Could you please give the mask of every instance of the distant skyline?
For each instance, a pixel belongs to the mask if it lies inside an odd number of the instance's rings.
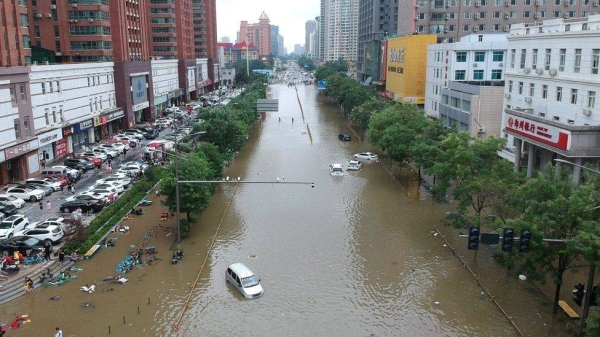
[[[294,6],[295,2],[291,2],[279,0],[216,0],[217,10],[217,35],[220,39],[225,36],[229,37],[231,42],[235,42],[240,25],[240,21],[247,21],[250,23],[256,23],[263,11],[268,15],[271,24],[279,26],[279,32],[284,38],[284,44],[288,51],[293,50],[295,44],[305,45],[305,22],[308,20],[314,20],[320,13],[320,0],[306,0],[298,2],[299,6]]]

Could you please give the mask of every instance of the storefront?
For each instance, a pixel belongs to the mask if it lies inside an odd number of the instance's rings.
[[[56,129],[42,134],[37,137],[39,149],[38,148],[39,160],[44,160],[47,162],[51,161],[55,159],[55,151],[54,147],[56,141],[63,139],[62,129]]]
[[[73,147],[72,135],[73,133],[73,128],[74,127],[71,126],[63,128],[62,129],[63,140],[66,147],[67,154],[70,153],[74,152]]]
[[[154,104],[157,118],[161,116],[162,118],[163,112],[167,107],[168,95],[161,95],[163,96],[155,97],[154,100]]]
[[[123,110],[119,109],[114,111],[106,113],[100,116],[93,117],[94,133],[97,141],[110,138],[113,135],[119,130],[119,126],[120,120],[124,115]]]
[[[9,182],[13,182],[25,180],[32,174],[39,171],[40,167],[38,152],[38,139],[36,138],[31,140],[6,149],[1,152],[0,160],[5,161],[0,166],[0,183],[5,184]]]
[[[94,128],[94,123],[93,119],[89,119],[84,121],[74,124],[73,128],[73,132],[71,136],[72,140],[73,152],[77,151],[90,144],[94,142],[94,133],[93,126]]]

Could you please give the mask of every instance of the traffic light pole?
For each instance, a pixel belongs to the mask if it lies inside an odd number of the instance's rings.
[[[589,315],[589,310],[592,298],[593,290],[592,292],[595,274],[595,264],[592,263],[590,266],[587,285],[587,291],[585,294],[585,299],[581,322],[578,335],[583,337],[587,323],[587,319]]]

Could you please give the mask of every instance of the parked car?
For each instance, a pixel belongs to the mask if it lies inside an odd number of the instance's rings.
[[[83,170],[84,171],[88,170],[96,168],[95,167],[95,163],[92,162],[88,160],[80,158],[66,158],[64,162],[65,166],[75,169]]]
[[[0,202],[6,205],[12,205],[18,208],[22,208],[25,204],[25,202],[23,199],[4,193],[5,194],[0,194]]]
[[[106,161],[108,158],[106,154],[98,152],[90,151],[86,151],[81,154],[81,156],[89,157],[94,158],[98,158],[102,160],[102,162]]]
[[[144,138],[143,134],[137,132],[131,131],[124,131],[126,132],[122,132],[121,134],[128,137],[136,139],[140,141]]]
[[[120,136],[115,136],[115,139],[118,139],[122,144],[127,145],[131,147],[135,147],[139,144],[140,140],[134,137],[132,137],[124,135],[118,135]]]
[[[165,135],[164,139],[166,140],[180,142],[185,136],[184,134],[180,133],[173,133]]]
[[[353,158],[357,160],[376,161],[378,160],[378,156],[376,154],[369,152],[362,152],[364,153],[359,153],[354,155]]]
[[[69,176],[77,180],[79,180],[81,177],[82,172],[83,174],[83,170],[75,169],[69,167],[65,165],[54,165],[56,166],[52,166],[52,168],[62,169],[66,170],[68,176]]]
[[[362,165],[363,164],[359,161],[355,160],[350,160],[352,161],[349,161],[347,168],[348,171],[355,170],[360,170],[360,169]]]
[[[335,176],[344,176],[343,167],[341,164],[332,164],[329,166],[330,174],[330,175]]]
[[[91,151],[98,153],[102,153],[106,155],[107,157],[107,159],[112,159],[118,157],[121,153],[121,152],[111,148],[101,147],[103,146],[98,146],[92,149],[94,150]]]
[[[100,167],[102,164],[102,159],[95,156],[95,154],[91,155],[87,155],[81,154],[79,155],[79,159],[88,160],[86,161],[92,162],[95,166],[96,167]]]
[[[96,183],[102,184],[103,183],[113,183],[120,184],[124,188],[128,188],[131,183],[131,179],[124,174],[115,174],[102,179],[97,180]]]
[[[54,244],[58,243],[62,239],[64,235],[63,230],[59,226],[53,225],[44,224],[40,224],[32,228],[27,228],[23,230],[16,233],[17,236],[27,236],[36,238],[40,240]]]
[[[242,263],[235,263],[230,265],[229,265],[225,273],[226,282],[227,281],[239,291],[241,292],[244,297],[249,298],[256,298],[261,296],[264,292],[259,279],[247,266]]]
[[[32,254],[36,254],[42,251],[45,244],[45,242],[36,238],[32,237],[24,236],[14,236],[11,238],[0,242],[0,251],[7,251],[11,255],[15,252],[15,248],[25,256],[29,250]]]
[[[46,193],[42,190],[36,189],[31,189],[19,187],[12,187],[7,190],[8,194],[18,198],[20,198],[24,200],[28,200],[33,202],[38,201],[44,198],[45,194]]]
[[[82,192],[82,193],[68,197],[64,201],[68,202],[76,200],[103,200],[105,196],[98,194],[91,194],[84,192]]]
[[[146,138],[144,139],[151,140],[156,139],[159,135],[160,134],[158,130],[154,129],[151,130],[145,133],[144,137]]]
[[[41,185],[52,188],[55,191],[59,191],[61,186],[61,184],[60,183],[48,178],[30,178],[26,180],[26,184],[32,184]]]
[[[29,224],[28,218],[20,214],[15,214],[17,215],[12,215],[4,219],[0,224],[0,240],[10,238],[20,231],[24,230]]]
[[[155,129],[149,126],[135,126],[134,128],[137,130],[141,130],[143,134],[145,134],[150,131],[154,130]]]
[[[351,136],[348,134],[342,133],[338,135],[338,139],[344,141],[351,141]]]
[[[124,191],[124,187],[120,184],[112,182],[106,182],[104,183],[97,183],[89,187],[87,190],[106,189],[110,190],[114,188],[116,193],[120,194]]]
[[[16,185],[15,187],[21,187],[33,189],[39,189],[44,191],[45,192],[45,196],[48,196],[55,192],[54,188],[46,185],[41,185],[33,183],[27,182],[28,183]]]
[[[127,150],[127,147],[123,144],[120,142],[115,142],[111,143],[103,143],[98,146],[100,147],[109,149],[114,150],[119,154],[123,153],[126,148]]]
[[[117,195],[111,191],[105,190],[88,190],[83,192],[82,192],[78,195],[81,196],[88,196],[93,197],[85,200],[99,200],[104,201],[105,198],[109,197],[109,196],[112,192],[115,197]],[[75,198],[71,201],[80,200],[84,200],[82,199]]]
[[[59,226],[62,230],[65,235],[69,235],[73,234],[77,230],[76,226],[69,223],[68,223],[66,219],[62,217],[52,217],[42,221],[38,222],[35,226],[36,227],[41,226],[52,225]]]
[[[64,213],[70,213],[80,208],[81,208],[83,212],[87,212],[90,207],[93,212],[97,212],[101,211],[104,207],[104,203],[101,201],[95,200],[73,200],[75,201],[66,202],[60,205],[60,210]],[[91,203],[91,206],[87,206],[88,201]]]
[[[0,202],[0,212],[6,216],[17,214],[18,210],[18,209],[16,206],[8,204],[4,204]]]

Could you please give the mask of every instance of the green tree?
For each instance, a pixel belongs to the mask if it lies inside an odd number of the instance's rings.
[[[208,206],[213,187],[208,184],[179,184],[180,210],[186,214],[187,221],[191,221],[191,212],[198,212],[203,210]],[[213,174],[209,162],[203,157],[205,155],[191,154],[183,158],[183,154],[177,154],[178,158],[179,180],[209,180],[213,178]],[[167,168],[168,172],[161,181],[160,189],[162,194],[167,196],[163,202],[167,206],[172,210],[176,210],[176,188],[175,190],[176,175],[175,164],[173,163]]]
[[[223,164],[226,159],[228,159],[224,154],[220,152],[218,147],[214,144],[206,142],[202,142],[202,143],[194,148],[195,152],[204,156],[207,160],[211,169],[211,173],[209,179],[214,180],[221,178],[221,173],[223,168]]]
[[[373,114],[383,110],[391,105],[390,101],[379,98],[375,96],[371,96],[365,101],[361,104],[353,108],[350,117],[351,121],[356,124],[360,126],[363,130],[367,130],[372,113]]]
[[[427,124],[427,119],[419,109],[414,105],[402,103],[397,103],[371,116],[367,134],[371,143],[377,146],[383,151],[392,159],[400,162],[410,160],[411,150],[417,135],[421,133],[425,128]]]
[[[417,134],[414,143],[410,150],[412,162],[414,162],[418,170],[419,179],[421,179],[421,170],[433,167],[436,158],[438,158],[440,154],[440,143],[447,134],[446,129],[440,120],[428,120],[425,127],[421,133]]]
[[[532,279],[545,283],[547,276],[551,278],[556,286],[555,291],[553,312],[557,313],[564,273],[568,270],[578,268],[586,264],[584,260],[585,254],[591,251],[581,246],[583,242],[593,248],[589,239],[591,233],[597,237],[597,230],[590,228],[597,216],[593,205],[597,205],[598,200],[598,194],[593,185],[575,185],[561,172],[557,173],[555,169],[551,167],[543,174],[539,174],[535,177],[526,181],[514,196],[521,202],[522,215],[515,219],[507,221],[507,225],[519,229],[528,229],[532,231],[533,235],[530,252],[526,254],[519,254],[514,256],[518,271],[525,273]],[[564,239],[565,243],[543,243],[541,238],[558,239]]]

